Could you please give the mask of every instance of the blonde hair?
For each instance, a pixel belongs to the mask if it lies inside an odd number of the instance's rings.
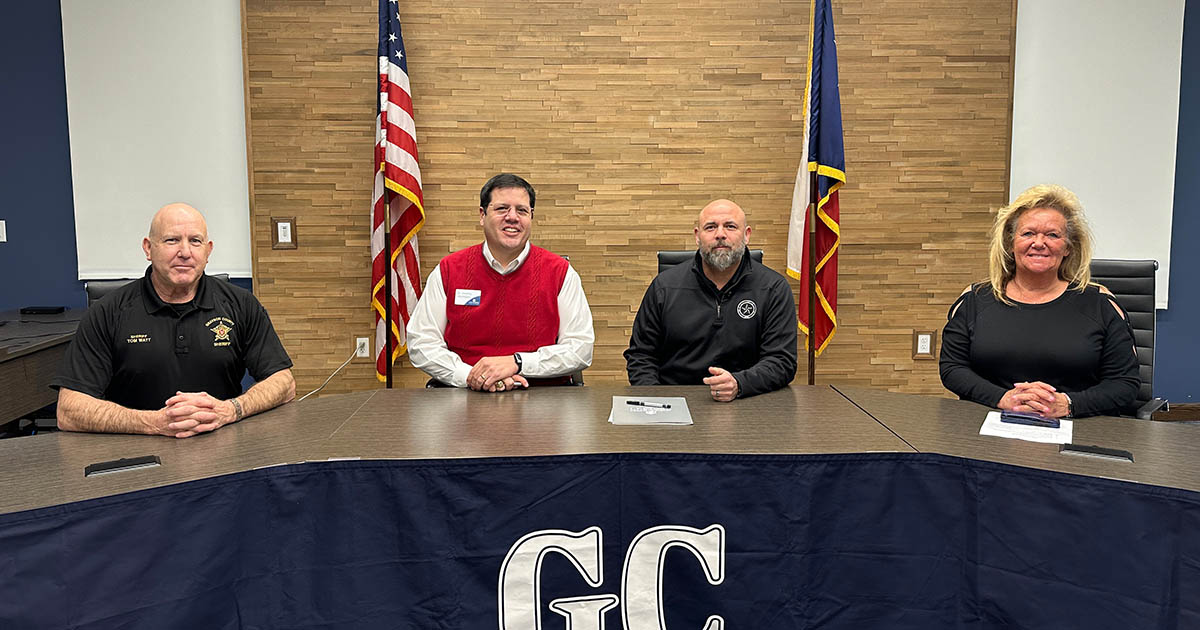
[[[1051,184],[1044,184],[1031,187],[1020,194],[1008,205],[999,210],[992,228],[989,252],[989,279],[993,294],[999,300],[1007,304],[1014,303],[1005,296],[1005,286],[1015,275],[1015,261],[1013,251],[1013,244],[1017,221],[1027,210],[1047,208],[1059,211],[1066,219],[1066,241],[1069,249],[1058,270],[1058,277],[1073,285],[1076,290],[1083,291],[1090,282],[1090,265],[1093,249],[1093,238],[1080,202],[1076,195],[1065,187]]]

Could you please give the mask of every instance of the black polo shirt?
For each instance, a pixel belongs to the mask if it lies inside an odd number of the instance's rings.
[[[89,307],[83,316],[75,337],[67,351],[60,371],[50,385],[56,389],[63,387],[135,409],[159,409],[177,392],[206,392],[219,399],[229,399],[241,393],[241,379],[246,369],[257,382],[292,366],[264,308],[249,291],[210,276],[202,276],[194,300],[182,310],[161,300],[151,284],[149,267],[144,277],[117,290]]]

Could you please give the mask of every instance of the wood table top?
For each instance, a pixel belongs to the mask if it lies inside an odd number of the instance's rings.
[[[68,309],[62,313],[38,315],[32,314],[22,314],[17,310],[0,312],[0,355],[0,362],[6,361],[50,347],[67,343],[72,339],[84,310]]]
[[[625,452],[743,453],[832,453],[911,450],[899,439],[830,388],[797,386],[730,404],[712,402],[706,387],[693,387],[560,387],[494,394],[452,389],[392,389],[329,396],[288,404],[206,435],[180,440],[154,436],[85,434],[57,432],[0,441],[0,513],[43,507],[269,466],[335,458],[447,458]],[[693,426],[617,426],[607,423],[613,395],[680,396],[687,398]],[[84,469],[88,464],[156,454],[162,466],[84,478]]]
[[[347,458],[380,459],[419,459],[611,453],[814,454],[873,452],[925,452],[1200,491],[1200,434],[1194,426],[1119,418],[1091,418],[1075,420],[1075,442],[1131,450],[1136,461],[1130,463],[1059,454],[1057,446],[977,435],[987,408],[968,402],[855,388],[800,385],[728,404],[712,402],[706,387],[562,387],[493,394],[451,389],[395,389],[326,396],[284,406],[205,435],[182,440],[151,436],[51,433],[0,441],[0,513],[45,507],[276,465]],[[681,396],[687,399],[693,426],[618,426],[607,423],[613,396]],[[85,478],[83,469],[89,464],[145,455],[159,455],[162,466]]]
[[[902,441],[828,387],[795,386],[731,403],[714,403],[707,387],[587,387],[544,388],[498,395],[454,389],[406,390],[380,390],[320,447],[323,457],[417,458],[517,456],[625,452],[767,454],[911,451]],[[689,426],[616,426],[607,422],[614,396],[685,397],[694,423]]]
[[[901,437],[915,450],[1063,472],[1200,491],[1200,426],[1116,417],[1094,417],[1073,419],[1073,443],[1126,450],[1132,452],[1133,463],[1060,453],[1058,444],[1043,444],[978,434],[989,408],[971,402],[934,397],[892,393],[864,388],[836,386],[836,389]]]

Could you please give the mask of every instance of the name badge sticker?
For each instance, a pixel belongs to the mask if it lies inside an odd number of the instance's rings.
[[[454,299],[454,305],[471,306],[479,306],[481,298],[481,290],[467,289],[456,289]]]

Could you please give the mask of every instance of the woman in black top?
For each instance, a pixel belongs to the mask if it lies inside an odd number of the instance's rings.
[[[1139,386],[1138,367],[1132,337],[1125,315],[1105,288],[1090,282],[1091,236],[1076,195],[1061,186],[1043,185],[1028,189],[998,213],[991,236],[989,281],[969,286],[951,308],[944,334],[939,369],[944,386],[962,398],[1001,409],[1040,413],[1052,417],[1116,414],[1133,403]]]

